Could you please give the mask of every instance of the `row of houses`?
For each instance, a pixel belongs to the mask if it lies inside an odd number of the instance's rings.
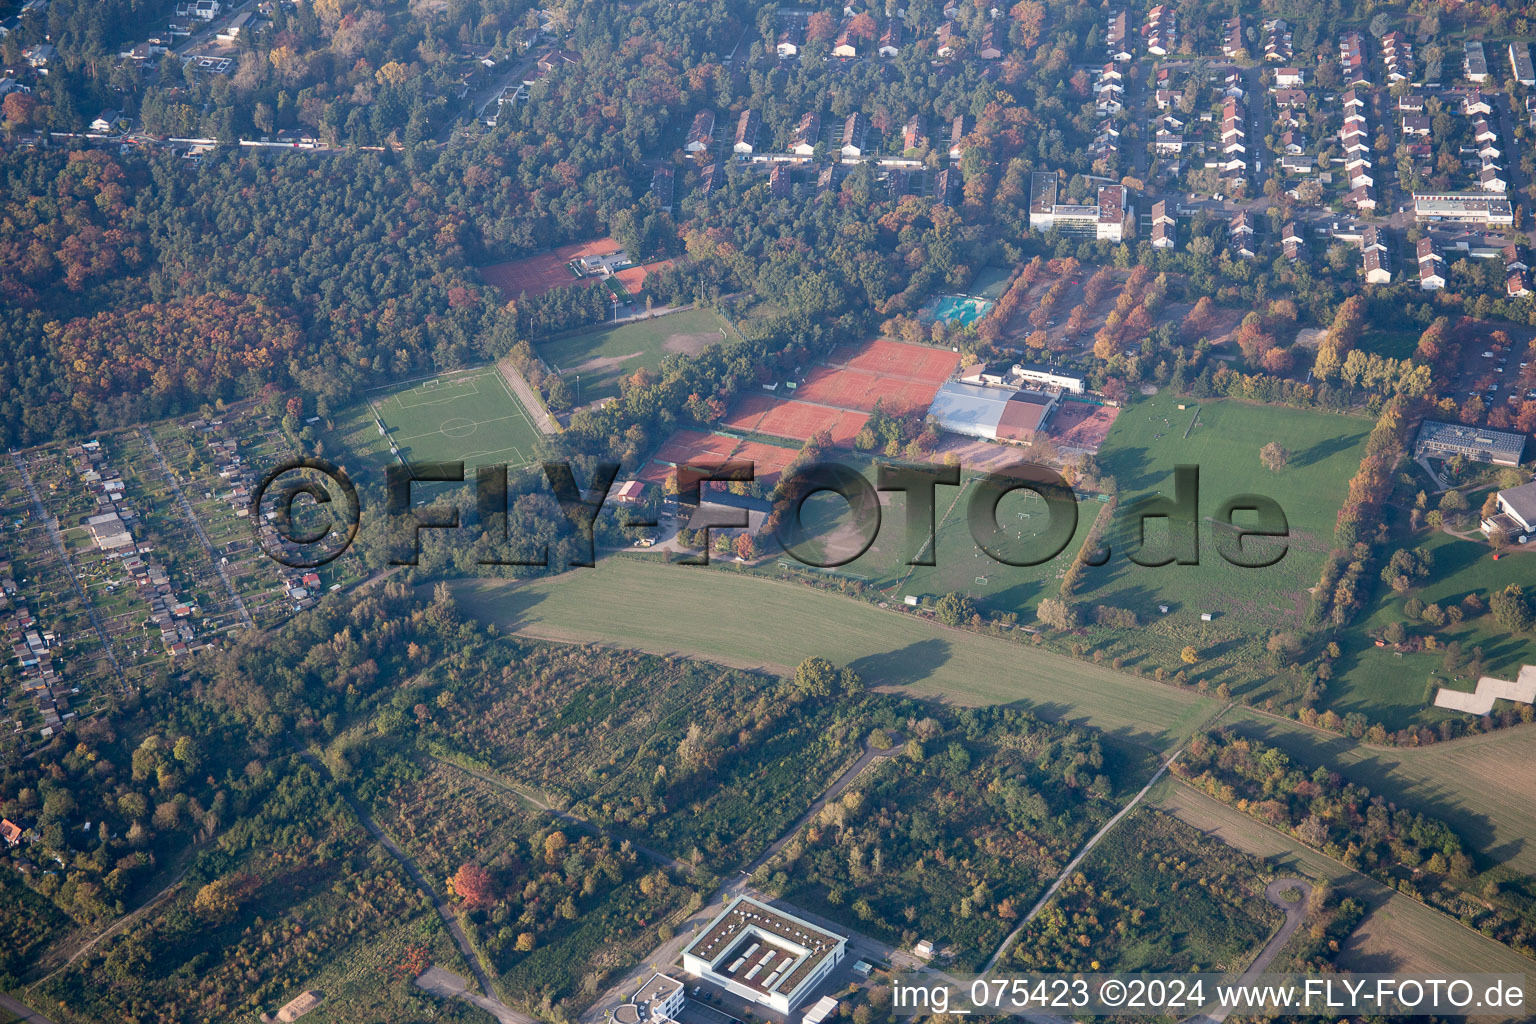
[[[1159,200],[1151,207],[1151,243],[1154,248],[1173,250],[1176,246],[1176,220],[1167,210],[1166,200]]]
[[[1339,60],[1341,75],[1346,86],[1370,85],[1364,38],[1358,31],[1347,31],[1339,37]]]
[[[1382,53],[1389,83],[1394,84],[1405,81],[1411,81],[1414,76],[1416,67],[1413,56],[1412,43],[1402,31],[1395,30],[1385,34],[1381,39]]]
[[[867,56],[871,48],[881,57],[896,57],[903,42],[905,27],[903,17],[899,14],[886,18],[878,30],[878,36],[872,37],[858,31],[853,14],[848,13],[838,28],[831,50],[833,56],[843,58],[855,58],[861,55],[861,48]],[[783,15],[774,49],[781,59],[797,58],[806,44],[807,15],[796,12]]]
[[[1154,56],[1166,56],[1176,51],[1177,43],[1176,17],[1171,6],[1159,4],[1149,10],[1141,30],[1144,39],[1147,53]]]
[[[1447,283],[1447,268],[1444,256],[1439,245],[1433,238],[1426,236],[1417,241],[1416,255],[1421,289],[1428,291],[1444,289]]]
[[[1391,256],[1384,233],[1374,225],[1368,225],[1363,230],[1361,239],[1362,267],[1364,277],[1367,284],[1388,284],[1392,276]]]
[[[1468,40],[1464,46],[1464,54],[1463,69],[1464,77],[1469,81],[1477,84],[1481,84],[1487,81],[1489,76],[1489,68],[1483,43],[1477,40]]]
[[[1281,242],[1283,255],[1289,261],[1293,263],[1301,262],[1306,256],[1306,240],[1293,220],[1283,225]]]
[[[1536,68],[1533,64],[1529,44],[1518,41],[1510,41],[1508,48],[1509,58],[1514,76],[1518,83],[1527,87],[1536,86]]]
[[[1511,243],[1495,251],[1474,249],[1464,243],[1458,249],[1471,257],[1502,259],[1505,276],[1506,294],[1512,298],[1526,297],[1532,293],[1528,281],[1529,268],[1518,245]],[[1429,291],[1442,289],[1447,286],[1447,261],[1439,243],[1429,237],[1418,240],[1416,253],[1419,268],[1420,288]]]
[[[975,56],[985,60],[998,60],[1003,56],[1006,39],[1006,24],[995,20],[988,20],[983,27],[981,37],[975,48]],[[937,43],[936,54],[943,59],[954,55],[958,47],[967,38],[964,31],[950,12],[935,31]]]
[[[1293,40],[1293,32],[1291,26],[1283,19],[1276,18],[1267,20],[1263,24],[1263,57],[1266,62],[1289,64],[1294,57]]]
[[[1361,212],[1373,212],[1377,205],[1369,126],[1365,113],[1369,108],[1366,89],[1352,87],[1342,95],[1344,119],[1340,135],[1344,151],[1344,157],[1349,190],[1345,198],[1346,204]]]
[[[1218,165],[1222,179],[1229,190],[1245,182],[1250,172],[1247,132],[1246,132],[1247,118],[1246,106],[1241,96],[1228,95],[1223,104],[1220,137],[1221,156]]]
[[[1248,52],[1243,32],[1243,22],[1241,16],[1235,16],[1224,22],[1224,33],[1222,47],[1223,56],[1229,59],[1236,59]]]
[[[877,154],[879,140],[868,115],[856,110],[844,119],[831,147],[836,156],[846,160],[856,161]],[[737,114],[730,152],[739,157],[754,157],[767,149],[761,115],[753,108]],[[813,158],[822,139],[822,119],[819,112],[809,111],[802,115],[790,139],[787,155],[803,159]],[[696,112],[684,141],[684,152],[703,155],[714,147],[717,114],[711,108]],[[965,151],[968,120],[963,114],[946,121],[949,159],[958,161]],[[922,115],[913,115],[902,128],[903,152],[926,147],[930,141]]]

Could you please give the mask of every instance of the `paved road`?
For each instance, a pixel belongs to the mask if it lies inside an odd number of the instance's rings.
[[[21,1024],[56,1024],[50,1018],[20,1002],[11,996],[0,993],[0,1008],[20,1018]]]
[[[1525,187],[1529,184],[1526,180],[1517,149],[1522,143],[1515,135],[1516,120],[1509,95],[1499,92],[1492,95],[1494,111],[1499,123],[1499,135],[1498,144],[1501,150],[1501,158],[1497,161],[1504,170],[1508,180],[1507,197],[1518,207],[1526,205]],[[1519,222],[1523,225],[1529,226],[1528,217],[1522,217]]]
[[[527,1018],[511,1010],[501,1003],[474,991],[469,981],[456,973],[434,965],[414,980],[414,984],[430,994],[444,999],[457,998],[485,1010],[503,1024],[522,1024]]]
[[[217,555],[195,512],[165,460],[160,448],[149,429],[141,426],[138,431],[156,460],[165,479],[172,489],[186,519],[192,526],[211,563],[223,582],[244,624],[249,628],[254,626],[253,620]]]

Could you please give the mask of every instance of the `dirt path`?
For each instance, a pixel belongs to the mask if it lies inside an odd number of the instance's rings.
[[[1144,798],[1147,793],[1161,778],[1182,752],[1181,748],[1164,762],[1136,795],[1097,832],[1086,842],[1082,848],[1065,867],[1036,904],[1019,924],[1003,941],[996,952],[981,971],[982,975],[990,975],[1008,950],[1027,926],[1046,906],[1070,875],[1098,842],[1107,834]]]
[[[1265,945],[1234,987],[1249,984],[1264,973],[1306,918],[1308,902],[1312,891],[1312,883],[1297,877],[1281,877],[1269,883],[1265,891],[1266,898],[1285,913],[1285,921]],[[1210,1014],[1199,1015],[1188,1019],[1184,1024],[1221,1024],[1235,1009],[1231,1007],[1225,1005]],[[1296,889],[1300,895],[1294,900],[1286,900],[1282,894],[1289,889]]]
[[[43,977],[27,986],[28,990],[44,983],[68,967],[103,940],[113,936],[170,897],[179,886],[190,867],[190,862],[163,888],[138,908],[120,918],[75,951],[60,965]]]
[[[413,883],[426,895],[467,962],[485,997],[471,1001],[488,1010],[503,1024],[540,1024],[537,1019],[514,1010],[500,1001],[487,971],[451,909],[428,881],[414,860],[385,833],[351,792],[338,785],[338,790],[364,829],[399,863]],[[329,770],[318,757],[304,750],[298,756],[328,779],[332,778]]]

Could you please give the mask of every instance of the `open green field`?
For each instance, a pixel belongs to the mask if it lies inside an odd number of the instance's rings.
[[[968,704],[1019,703],[1045,718],[1073,720],[1158,751],[1178,744],[1214,711],[1216,703],[1199,695],[1004,640],[944,628],[926,618],[884,611],[861,602],[803,586],[725,571],[701,570],[612,556],[593,568],[533,582],[466,580],[451,584],[464,609],[504,628],[536,637],[577,642],[599,642],[658,653],[698,657],[740,667],[786,672],[807,657],[818,655],[857,669],[868,683],[918,696]]]
[[[1497,862],[1523,873],[1536,873],[1536,792],[1530,784],[1531,765],[1536,763],[1536,727],[1516,727],[1419,748],[1379,748],[1278,718],[1234,710],[1223,722],[1281,748],[1301,762],[1335,770],[1393,802],[1439,818],[1452,825],[1484,867]]]
[[[413,382],[405,386],[371,392],[366,402],[386,429],[388,440],[403,458],[413,463],[461,460],[469,464],[502,463],[520,467],[533,462],[535,444],[540,435],[533,421],[493,366]]]
[[[1158,492],[1172,497],[1175,466],[1192,465],[1200,468],[1200,565],[1147,568],[1130,563],[1121,550],[1101,571],[1088,573],[1086,599],[1132,608],[1150,618],[1157,617],[1159,604],[1169,605],[1171,614],[1197,618],[1201,611],[1236,619],[1252,628],[1299,626],[1326,553],[1330,550],[1337,512],[1358,465],[1370,423],[1366,419],[1226,401],[1181,404],[1177,397],[1166,392],[1130,406],[1117,417],[1099,454],[1100,465],[1118,482],[1122,513],[1137,497]],[[1247,492],[1273,498],[1284,511],[1291,531],[1286,555],[1275,565],[1261,570],[1235,567],[1219,556],[1212,518],[1224,500]],[[1276,474],[1260,463],[1260,448],[1277,439],[1290,450],[1290,463]],[[1261,552],[1258,541],[1248,540],[1244,550]],[[1149,544],[1159,540],[1149,527]]]
[[[907,497],[899,492],[883,493],[881,526],[868,550],[853,561],[829,570],[805,570],[820,575],[851,578],[881,589],[893,602],[909,596],[932,600],[952,591],[967,595],[983,612],[1019,614],[1021,622],[1031,622],[1040,599],[1058,594],[1060,580],[1081,547],[1102,505],[1094,499],[1079,500],[1077,526],[1071,541],[1056,557],[1032,566],[1013,566],[998,562],[982,551],[970,533],[967,510],[982,474],[966,472],[959,487],[938,487],[935,500],[936,540],[932,566],[914,566],[907,563],[919,553],[918,545],[907,543]],[[802,522],[812,539],[807,545],[820,561],[853,552],[860,540],[844,499],[825,492],[807,500],[801,511]],[[1046,502],[1031,491],[1010,492],[998,505],[997,519],[1007,532],[1008,552],[1017,561],[1043,553],[1039,539],[1048,521]],[[877,474],[871,462],[843,460],[856,468],[873,484]],[[797,570],[800,564],[786,557],[780,561]]]
[[[1330,685],[1329,706],[1342,715],[1355,710],[1394,729],[1413,722],[1434,722],[1456,715],[1428,705],[1430,676],[1449,681],[1453,688],[1471,690],[1477,681],[1464,671],[1446,674],[1443,650],[1398,653],[1390,648],[1376,648],[1367,634],[1396,621],[1407,621],[1404,604],[1408,596],[1378,585],[1376,599],[1358,625],[1341,639],[1342,656],[1336,678]],[[1529,587],[1532,573],[1536,568],[1536,553],[1512,548],[1496,562],[1487,544],[1435,531],[1421,535],[1413,546],[1422,547],[1432,554],[1433,567],[1424,585],[1411,593],[1426,603],[1449,607],[1475,591],[1486,602],[1490,594],[1514,582]],[[1468,658],[1476,647],[1483,650],[1483,673],[1513,680],[1522,665],[1536,663],[1536,639],[1528,634],[1510,634],[1486,613],[1432,631],[1440,646],[1457,641]]]
[[[575,393],[580,376],[578,405],[618,396],[620,379],[642,369],[657,370],[666,354],[697,354],[711,344],[720,343],[730,337],[725,321],[712,310],[697,308],[606,328],[599,328],[537,344],[537,353],[550,368],[564,376]]]
[[[1103,471],[1115,479],[1120,497],[1116,528],[1108,539],[1115,550],[1107,565],[1086,571],[1076,599],[1088,610],[1098,606],[1134,611],[1140,620],[1136,629],[1101,630],[1106,653],[1124,658],[1126,663],[1178,670],[1182,648],[1193,645],[1201,660],[1192,675],[1212,686],[1225,681],[1234,691],[1261,700],[1271,668],[1261,666],[1266,638],[1273,631],[1301,628],[1322,565],[1331,548],[1336,516],[1358,464],[1371,423],[1361,418],[1228,401],[1197,403],[1160,393],[1131,405],[1118,416],[1097,458]],[[1174,471],[1179,464],[1199,467],[1199,564],[1147,567],[1130,562],[1125,538],[1132,502],[1146,494],[1173,497]],[[1216,514],[1226,499],[1253,493],[1276,501],[1285,514],[1290,534],[1279,562],[1265,568],[1242,568],[1228,563],[1219,552]],[[1259,451],[1277,438],[1290,450],[1289,464],[1276,474],[1260,464]],[[1148,556],[1168,555],[1166,519],[1147,520]],[[1277,542],[1251,537],[1242,542],[1245,557],[1275,554]],[[1233,516],[1239,526],[1253,521],[1249,512]]]

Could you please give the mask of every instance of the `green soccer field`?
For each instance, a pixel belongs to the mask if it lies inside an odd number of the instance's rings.
[[[413,463],[461,460],[470,465],[504,463],[517,468],[533,463],[538,431],[530,417],[494,368],[488,367],[414,382],[391,390],[378,390],[368,396],[369,405],[401,458]]]
[[[1024,622],[1031,622],[1040,599],[1056,595],[1060,579],[1084,541],[1102,505],[1090,496],[1079,496],[1077,529],[1059,555],[1037,565],[1015,566],[996,561],[982,551],[971,534],[968,511],[982,473],[965,472],[960,487],[942,486],[936,489],[934,566],[912,566],[908,562],[919,553],[908,540],[906,498],[898,492],[884,495],[882,521],[873,543],[860,557],[840,567],[825,570],[805,567],[787,557],[781,558],[792,570],[860,581],[886,591],[893,602],[911,596],[931,601],[953,591],[967,596],[986,612],[1016,612]],[[845,500],[829,493],[808,498],[800,514],[809,537],[808,550],[819,562],[846,555],[859,540]],[[1003,498],[996,511],[999,524],[1006,532],[1007,555],[1014,561],[1034,560],[1046,553],[1041,535],[1050,518],[1044,501],[1030,491],[1016,491]],[[873,483],[876,471],[869,460],[843,458]]]
[[[537,344],[537,353],[550,368],[564,377],[575,395],[579,384],[579,404],[583,405],[618,396],[622,378],[642,369],[657,370],[666,354],[698,354],[709,345],[735,340],[721,316],[708,309],[691,309],[658,317],[579,333]]]

